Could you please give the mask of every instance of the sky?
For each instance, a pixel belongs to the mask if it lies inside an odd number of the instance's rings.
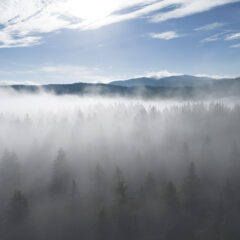
[[[216,78],[227,77],[240,77],[240,0],[0,0],[0,84],[36,84],[59,83],[86,82],[92,83],[101,82],[106,83],[111,81],[143,76],[158,77],[185,74],[201,76],[211,76]]]

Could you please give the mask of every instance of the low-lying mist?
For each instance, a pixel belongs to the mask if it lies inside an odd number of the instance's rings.
[[[38,94],[22,93],[3,89],[0,93],[0,204],[0,239],[103,239],[219,239],[239,239],[240,233],[238,228],[240,208],[239,180],[240,162],[240,110],[239,99],[216,99],[206,101],[138,100],[122,98],[94,97],[83,97],[68,95],[59,96],[43,92]]]

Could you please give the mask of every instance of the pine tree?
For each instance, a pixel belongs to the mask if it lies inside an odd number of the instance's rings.
[[[170,181],[166,185],[164,193],[164,200],[165,206],[163,218],[164,226],[163,230],[166,237],[166,239],[178,239],[179,237],[179,227],[181,223],[179,219],[180,219],[179,203],[177,193],[176,186],[172,183],[174,182]]]
[[[9,198],[13,191],[18,188],[20,187],[20,164],[18,163],[16,155],[13,153],[11,153],[7,150],[5,150],[5,151],[2,158],[0,166],[0,187],[1,191],[0,195],[3,196],[5,196],[5,198]]]
[[[192,214],[196,213],[197,210],[198,212],[198,207],[200,195],[200,182],[195,169],[195,164],[192,162],[190,165],[187,175],[184,181],[182,189],[184,201],[184,205],[186,209],[186,211]]]
[[[15,191],[11,200],[10,203],[8,211],[8,221],[10,221],[13,225],[17,225],[25,222],[29,215],[29,211],[28,202],[26,198],[21,191]]]
[[[70,178],[69,167],[66,159],[66,155],[64,151],[61,148],[58,152],[57,158],[56,158],[54,163],[52,180],[51,187],[51,195],[54,196],[64,195],[67,194],[70,189],[71,182]]]
[[[124,180],[121,180],[117,183],[115,191],[116,192],[117,200],[119,204],[123,204],[127,203],[127,186]]]
[[[26,239],[30,239],[32,236],[32,227],[30,227],[29,222],[29,212],[30,214],[28,201],[27,199],[21,191],[17,190],[18,191],[15,191],[10,201],[6,212],[4,225],[4,229],[3,233],[4,239],[11,240]]]

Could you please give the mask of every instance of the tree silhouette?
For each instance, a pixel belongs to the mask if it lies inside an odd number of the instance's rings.
[[[31,230],[28,225],[29,213],[29,207],[27,198],[25,197],[21,191],[17,190],[16,190],[10,200],[7,210],[5,220],[4,231],[4,235],[5,239],[13,240],[22,239],[29,239],[30,237]]]
[[[117,183],[115,191],[116,193],[117,201],[119,204],[123,204],[127,203],[127,185],[124,180],[121,180]]]
[[[8,218],[11,223],[15,225],[20,224],[25,222],[29,215],[29,211],[28,202],[26,198],[23,194],[22,192],[17,190],[18,191],[15,191],[11,200],[10,203],[8,211]]]
[[[55,160],[53,168],[52,182],[51,185],[51,195],[54,196],[64,195],[67,194],[70,189],[71,183],[69,168],[66,158],[66,154],[65,153],[61,148],[58,152],[57,158]]]
[[[191,214],[195,214],[198,209],[199,200],[200,194],[200,182],[195,169],[195,165],[192,161],[191,163],[188,172],[183,184],[182,188],[184,205],[187,211]]]
[[[17,160],[17,158],[15,154],[10,152],[7,150],[5,150],[1,161],[0,168],[0,190],[2,194],[0,194],[1,196],[5,196],[8,199],[14,190],[19,188],[20,186],[21,181],[20,180],[20,165]]]

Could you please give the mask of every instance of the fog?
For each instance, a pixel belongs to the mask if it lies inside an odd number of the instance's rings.
[[[191,101],[163,100],[138,100],[123,98],[96,97],[64,95],[59,96],[43,92],[35,94],[21,93],[6,89],[0,92],[0,217],[0,239],[103,239],[165,239],[239,239],[240,233],[238,228],[240,208],[239,178],[240,164],[240,99],[232,98]]]

